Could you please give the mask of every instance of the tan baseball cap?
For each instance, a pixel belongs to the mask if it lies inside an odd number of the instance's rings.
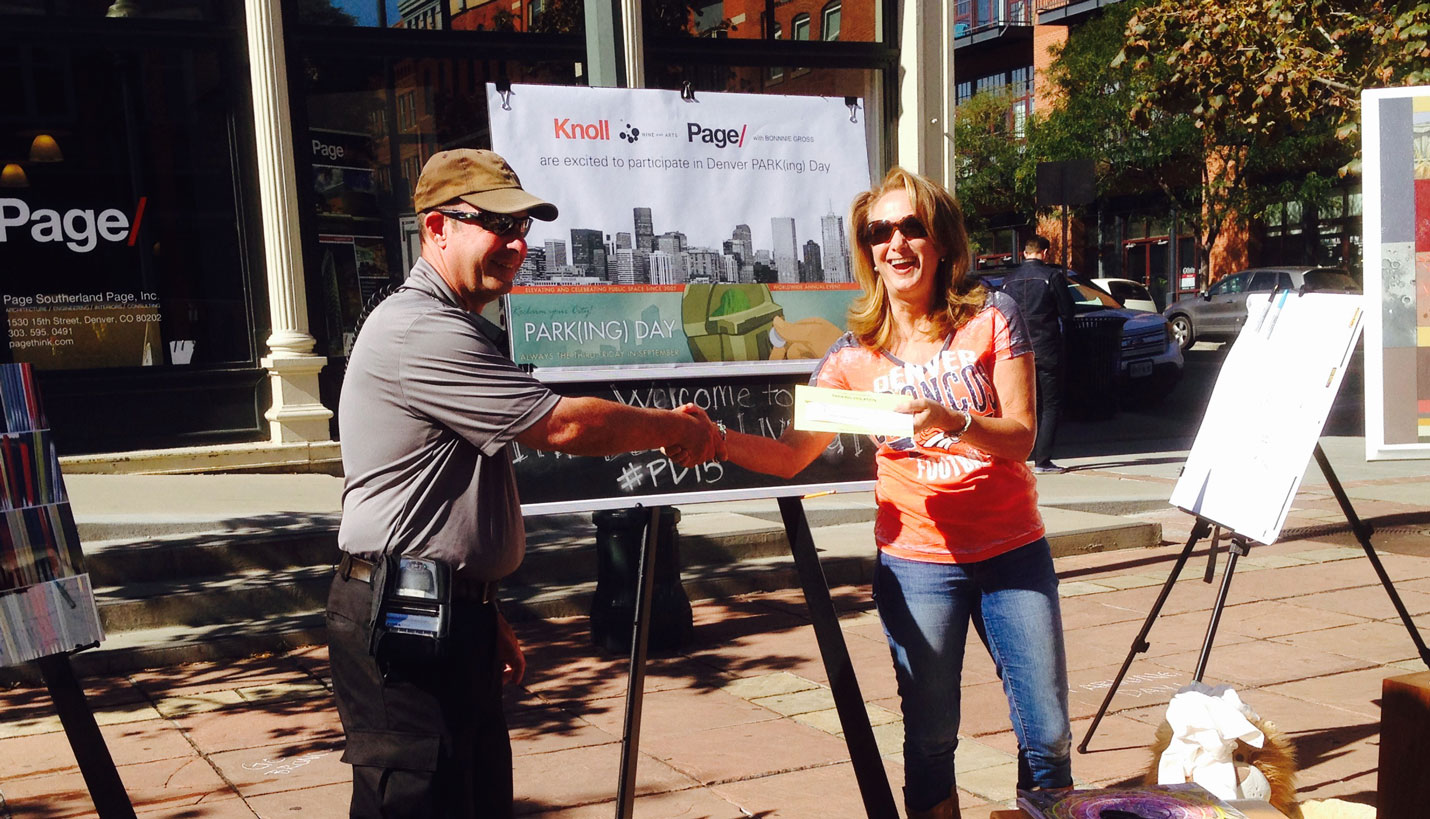
[[[558,217],[558,207],[523,190],[519,178],[504,158],[489,150],[475,149],[456,149],[435,153],[425,164],[415,187],[414,206],[417,212],[425,212],[457,200],[464,201],[481,210],[496,213],[513,213],[525,211],[534,218],[550,222]]]

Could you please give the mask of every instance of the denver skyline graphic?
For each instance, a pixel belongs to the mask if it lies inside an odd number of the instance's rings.
[[[690,283],[753,283],[784,284],[852,282],[848,243],[843,216],[830,212],[820,218],[819,237],[799,237],[794,216],[770,217],[772,247],[755,248],[749,224],[735,224],[719,247],[693,246],[680,230],[655,231],[655,215],[651,207],[634,207],[629,230],[605,231],[593,228],[570,228],[569,242],[558,238],[529,244],[528,254],[517,276],[517,286],[570,285],[678,285]]]

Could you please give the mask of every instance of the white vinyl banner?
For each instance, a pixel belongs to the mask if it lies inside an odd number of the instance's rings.
[[[640,367],[697,363],[717,365],[819,358],[845,327],[845,310],[856,289],[850,273],[847,217],[852,197],[870,186],[863,111],[835,98],[705,93],[688,102],[676,91],[516,85],[504,93],[488,85],[492,148],[510,161],[526,189],[560,207],[559,220],[535,223],[527,240],[531,251],[509,299],[507,319],[515,360],[542,368]]]

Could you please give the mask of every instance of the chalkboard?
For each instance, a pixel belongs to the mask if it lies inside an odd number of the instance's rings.
[[[742,469],[730,463],[712,463],[684,469],[656,450],[603,457],[581,457],[535,450],[514,443],[513,458],[525,514],[543,514],[665,504],[799,495],[830,491],[871,491],[875,474],[873,442],[863,435],[841,434],[816,460],[794,478],[788,480]],[[549,385],[562,395],[599,397],[633,406],[671,408],[692,402],[732,430],[777,438],[792,421],[794,387],[808,382],[808,374],[738,376],[734,377],[645,380],[613,380],[600,383],[561,383]]]

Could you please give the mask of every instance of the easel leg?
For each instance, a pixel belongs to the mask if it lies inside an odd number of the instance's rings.
[[[1312,452],[1352,529],[1390,598],[1392,603],[1416,647],[1421,661],[1430,669],[1430,652],[1392,583],[1370,541],[1371,527],[1359,519],[1318,441]]]
[[[1146,640],[1152,626],[1182,571],[1197,542],[1209,533],[1212,524],[1198,517],[1189,537],[1158,597],[1134,640],[1122,665],[1078,748],[1079,753],[1087,753],[1089,743],[1106,712],[1128,670],[1136,654],[1148,651],[1149,645]]]
[[[650,517],[639,564],[639,588],[632,630],[632,643],[621,750],[620,771],[616,804],[616,819],[631,819],[635,793],[639,740],[643,702],[643,689],[649,637],[649,617],[653,590],[661,506],[650,507]]]
[[[1238,559],[1249,552],[1249,547],[1244,538],[1233,536],[1227,566],[1212,613],[1193,677],[1194,682],[1201,682],[1203,677],[1213,643]]]
[[[898,819],[897,809],[841,631],[800,498],[796,497],[780,497],[778,502],[826,671],[867,816],[871,819]]]
[[[135,819],[134,810],[84,694],[75,676],[67,654],[45,656],[36,661],[54,703],[99,817],[103,819]]]

